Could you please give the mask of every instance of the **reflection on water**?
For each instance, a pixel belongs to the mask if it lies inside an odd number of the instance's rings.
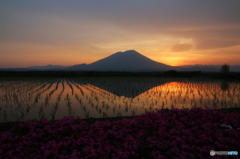
[[[224,92],[225,91],[229,89],[229,86],[228,81],[227,83],[226,81],[222,83],[221,88]]]
[[[100,118],[120,116],[133,116],[142,114],[148,111],[164,108],[189,108],[198,107],[214,109],[236,107],[240,107],[240,83],[231,83],[215,81],[202,82],[200,81],[196,82],[184,80],[177,82],[172,82],[173,80],[161,78],[148,78],[143,77],[139,78],[127,77],[100,77],[98,78],[90,77],[81,78],[53,79],[45,79],[37,80],[33,79],[23,80],[4,80],[0,81],[0,122],[9,121],[22,121],[35,119],[40,120],[44,118],[51,120],[55,120],[63,118],[63,116],[78,116],[82,118]]]

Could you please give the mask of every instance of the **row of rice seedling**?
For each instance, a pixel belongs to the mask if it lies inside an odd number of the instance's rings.
[[[59,106],[59,104],[61,100],[62,92],[58,95],[58,97],[54,105],[53,106],[53,110],[51,112],[51,120],[55,120],[55,116]]]
[[[116,96],[108,92],[102,90],[98,88],[91,85],[76,85],[78,88],[83,87],[80,89],[87,91],[85,90],[89,91],[89,94],[85,96],[87,98],[83,98],[79,99],[79,97],[76,93],[75,95],[77,99],[80,103],[82,106],[82,100],[87,100],[89,105],[91,105],[92,108],[95,107],[95,109],[99,114],[103,114],[103,117],[106,117],[108,113],[112,114],[108,111],[110,110],[109,108],[113,106],[115,102],[112,100],[115,99],[116,101]],[[113,113],[115,113],[115,109],[117,108],[113,108]],[[86,111],[86,107],[82,107],[84,108],[84,111]],[[118,116],[120,113],[120,111],[118,111]],[[131,110],[131,106],[130,104],[130,108]],[[105,100],[103,99],[106,98]],[[108,102],[111,101],[110,103]],[[106,111],[101,111],[104,110]],[[119,99],[121,99],[120,97]],[[101,102],[100,100],[101,98]],[[126,103],[128,103],[127,101]],[[133,112],[135,112],[134,110]]]
[[[227,88],[221,86],[225,83],[217,82],[190,82],[170,82],[166,79],[152,78],[145,78],[141,79],[133,78],[108,78],[104,77],[99,79],[87,77],[81,78],[53,79],[47,79],[35,82],[29,83],[29,87],[27,87],[27,82],[17,82],[11,85],[9,82],[1,83],[1,92],[0,101],[6,108],[2,108],[0,111],[1,114],[9,108],[11,107],[15,109],[11,111],[13,115],[13,112],[19,111],[22,116],[26,116],[30,109],[34,110],[36,106],[40,112],[39,118],[43,116],[43,111],[48,118],[52,109],[52,116],[55,116],[56,112],[59,111],[58,107],[66,107],[68,114],[78,114],[84,112],[84,117],[101,117],[138,115],[148,111],[164,108],[193,108],[198,107],[215,109],[229,107],[239,107],[240,103],[239,83],[228,83]],[[57,102],[53,103],[56,98],[60,99],[63,93],[65,101],[57,100]],[[51,98],[51,97],[55,92],[59,92],[58,97]],[[39,98],[43,95],[45,95],[44,99]],[[54,88],[50,90],[53,86]]]
[[[74,90],[72,86],[69,82],[67,78],[67,83],[71,89],[72,91],[72,97],[74,93]]]
[[[55,89],[52,90],[49,94],[49,98],[51,98],[51,96],[58,88],[59,83],[61,80],[60,78],[57,82]]]
[[[201,85],[205,85],[205,89],[202,91],[200,90],[202,89],[198,89],[197,85],[193,85],[185,86],[188,84],[184,83],[182,84],[186,85],[183,87],[188,87],[192,89],[194,89],[193,90],[189,92],[188,90],[185,91],[186,93],[184,97],[183,95],[182,102],[180,96],[181,98],[182,94],[177,94],[178,97],[177,98],[175,94],[175,97],[173,92],[177,93],[182,91],[171,91],[170,90],[170,95],[168,99],[174,103],[182,103],[182,104],[186,102],[186,100],[190,100],[191,101],[186,103],[189,103],[191,103],[190,105],[195,108],[198,103],[197,101],[198,99],[200,104],[204,102],[209,103],[207,104],[213,103],[212,107],[213,105],[216,109],[216,103],[217,105],[220,100],[218,95],[215,91],[222,92],[220,93],[226,94],[226,92],[222,90],[219,90],[219,85],[216,85],[215,83],[215,87],[212,83],[210,89],[214,87],[214,91],[216,93],[210,92],[211,90],[207,90],[209,84],[203,84]],[[237,100],[236,95],[235,97],[232,95],[235,95],[229,92],[231,92],[229,89],[228,93],[230,94],[231,98],[228,98],[228,100],[231,107],[231,103],[235,102],[234,106],[239,105],[239,103]],[[164,88],[165,90],[165,97],[164,95],[162,99],[161,96],[162,94],[160,93],[158,97],[154,98],[156,99],[158,99],[162,100],[166,99],[166,103],[167,101],[167,97],[169,92],[168,88]],[[208,95],[207,94],[204,99],[203,97],[204,96],[200,93],[203,92],[203,91],[208,92],[209,92],[213,95],[212,96]],[[152,93],[150,92],[146,92],[147,95],[144,96],[146,96]],[[184,92],[184,88],[180,88],[183,90]],[[174,86],[175,89],[178,87]],[[212,106],[210,105],[209,105],[210,107]],[[198,93],[195,92],[197,91]],[[154,90],[153,92],[155,92]],[[154,97],[154,95],[152,96]],[[190,96],[192,97],[189,97]],[[177,101],[179,102],[176,102]]]
[[[5,106],[4,109],[5,114],[8,114],[5,112],[10,112],[11,115],[16,114],[15,116],[18,116],[19,113],[16,112],[20,112],[22,115],[20,116],[24,116],[24,110],[28,111],[29,110],[27,105],[26,102],[25,100],[24,102],[25,94],[22,94],[23,90],[24,91],[23,85],[26,85],[26,82],[19,83],[19,81],[16,86],[16,83],[13,84],[9,87],[2,87],[2,91],[5,91],[5,97],[7,100],[5,104],[1,104]],[[15,105],[17,106],[13,106],[13,102]],[[16,117],[17,119],[20,117]],[[15,109],[15,110],[12,109],[16,108]],[[10,100],[7,99],[9,98]],[[25,110],[24,108],[25,106]],[[11,89],[8,89],[9,88]],[[6,111],[7,110],[9,111]]]
[[[20,112],[21,116],[26,116],[26,115],[29,111],[32,106],[31,107],[29,103],[31,99],[31,96],[33,96],[34,89],[31,89],[31,92],[27,92],[26,90],[30,91],[30,89],[25,86],[27,85],[25,81],[21,82],[16,85],[15,85],[9,88],[14,88],[10,90],[3,90],[1,91],[5,91],[5,95],[8,97],[13,98],[13,100],[5,104],[5,110],[9,110],[10,114],[18,119],[19,118],[17,114],[18,113],[13,114],[13,112]],[[35,88],[43,84],[44,83],[33,82],[32,83],[28,83],[29,87],[32,86],[36,87]],[[15,111],[13,110],[15,107]],[[39,88],[38,91],[40,90]],[[37,96],[39,95],[38,93]],[[16,106],[11,106],[14,105]]]
[[[37,93],[35,97],[35,99],[34,102],[35,100],[34,105],[37,103],[38,103],[39,99],[40,99],[42,94],[43,94],[51,88],[54,83],[55,81],[56,83],[56,79],[54,79],[52,80],[51,81],[49,85],[48,83],[48,87],[43,90],[42,90],[43,88],[36,90],[35,93]],[[41,89],[42,91],[40,91]]]

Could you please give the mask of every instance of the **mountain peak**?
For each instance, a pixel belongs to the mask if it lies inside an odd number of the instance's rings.
[[[134,50],[128,50],[122,53],[129,54],[137,54],[135,53],[139,54],[141,54]]]
[[[129,72],[144,71],[162,71],[171,69],[173,67],[157,62],[152,60],[148,58],[134,50],[127,50],[124,52],[117,52],[107,57],[95,62],[88,65],[84,68],[84,70],[89,71],[125,71]]]
[[[130,54],[141,54],[134,50],[127,50],[123,52],[121,51],[116,52],[115,54],[125,54],[123,55]],[[113,55],[114,55],[114,54],[113,53]]]

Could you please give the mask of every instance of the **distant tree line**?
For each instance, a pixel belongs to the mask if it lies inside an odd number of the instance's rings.
[[[163,76],[170,77],[191,77],[200,75],[203,73],[201,71],[197,71],[183,72],[178,72],[175,70],[170,70],[168,71],[163,73]]]

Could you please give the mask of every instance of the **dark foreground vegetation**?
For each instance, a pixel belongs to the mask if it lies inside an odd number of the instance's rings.
[[[125,158],[139,158],[143,159],[152,158],[158,159],[169,158],[177,159],[182,158],[193,158],[200,159],[211,158],[210,153],[211,150],[226,151],[240,151],[240,122],[240,114],[235,112],[229,114],[225,112],[227,110],[220,110],[223,112],[214,111],[209,109],[195,108],[189,109],[162,109],[155,112],[147,112],[131,119],[120,119],[116,120],[109,118],[105,121],[98,121],[84,120],[70,116],[53,122],[46,119],[39,121],[20,123],[7,132],[0,132],[0,158],[79,158],[112,158],[116,159]],[[230,156],[214,156],[217,158],[226,158]],[[237,158],[239,155],[230,157]]]
[[[147,76],[164,77],[193,78],[205,78],[224,79],[240,79],[240,73],[238,72],[232,72],[225,74],[224,74],[220,72],[208,72],[194,71],[190,71],[180,72],[182,71],[168,70],[170,71],[162,72],[105,72],[85,71],[0,71],[0,77],[63,77],[84,76]]]

